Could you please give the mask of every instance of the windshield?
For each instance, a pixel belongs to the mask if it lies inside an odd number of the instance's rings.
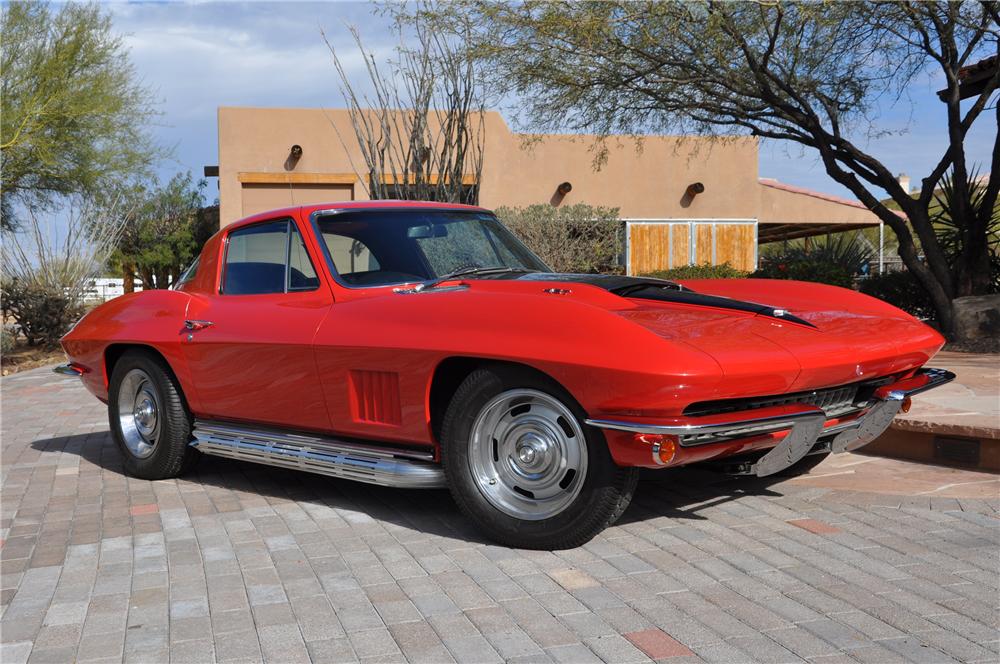
[[[326,249],[327,258],[334,273],[341,282],[349,286],[377,286],[431,280],[449,273],[472,268],[510,268],[527,271],[549,271],[546,266],[491,214],[485,212],[417,209],[377,209],[340,212],[318,216],[315,223]]]

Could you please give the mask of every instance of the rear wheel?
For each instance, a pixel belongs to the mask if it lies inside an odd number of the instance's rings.
[[[634,493],[637,471],[614,466],[601,433],[583,424],[583,412],[573,399],[559,386],[529,371],[498,366],[475,371],[460,385],[446,413],[442,428],[442,458],[451,491],[459,507],[491,538],[514,547],[551,549],[575,547],[587,541],[621,515]]]
[[[152,353],[139,350],[129,350],[115,364],[109,385],[109,421],[112,435],[122,452],[126,471],[131,475],[144,479],[155,480],[175,477],[192,466],[199,453],[188,445],[191,439],[191,419],[178,385],[163,361]]]

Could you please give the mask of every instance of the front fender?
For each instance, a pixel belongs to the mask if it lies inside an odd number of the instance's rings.
[[[110,376],[107,369],[108,350],[116,346],[129,345],[149,347],[161,355],[174,373],[188,402],[194,410],[200,410],[197,390],[181,348],[184,331],[183,325],[191,296],[183,292],[168,290],[148,290],[125,295],[106,302],[88,313],[61,339],[61,344],[70,360],[86,369],[81,379],[85,387],[102,401],[107,401]]]

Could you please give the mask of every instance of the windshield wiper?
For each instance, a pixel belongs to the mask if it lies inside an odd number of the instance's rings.
[[[469,267],[444,274],[426,282],[420,284],[413,289],[417,292],[434,288],[446,281],[452,280],[461,277],[476,275],[483,275],[502,274],[518,272],[528,273],[537,271],[526,268],[503,267]]]

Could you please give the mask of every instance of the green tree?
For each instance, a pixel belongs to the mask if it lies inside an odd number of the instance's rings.
[[[2,69],[0,131],[0,222],[5,230],[15,226],[14,209],[17,203],[44,209],[58,198],[70,194],[95,194],[108,179],[118,180],[145,170],[163,153],[151,141],[146,129],[155,114],[149,91],[140,85],[121,38],[113,33],[110,15],[96,5],[68,3],[55,8],[43,2],[4,2],[0,22],[0,65]]]
[[[1000,108],[987,102],[1000,85],[995,61],[974,72],[968,68],[987,56],[998,56],[998,2],[637,2],[622,0],[604,2],[460,0],[436,5],[423,13],[443,28],[469,35],[468,45],[492,75],[491,87],[520,97],[526,123],[535,127],[590,131],[600,135],[662,131],[746,134],[798,144],[816,152],[830,177],[847,188],[896,233],[900,257],[931,298],[944,331],[954,332],[953,298],[990,291],[988,220],[1000,190],[1000,142],[994,142],[990,177],[977,204],[973,201],[965,149],[966,137],[979,116],[1000,120]],[[917,102],[938,105],[947,125],[947,146],[935,167],[923,179],[919,194],[911,198],[880,159],[867,150],[865,140],[878,130],[874,120],[880,99],[894,100],[918,74],[938,72],[944,81],[942,94]],[[957,192],[952,218],[961,229],[960,260],[950,264],[935,232],[929,208],[943,176],[950,172]],[[902,220],[880,201],[887,193],[908,218]],[[972,75],[979,80],[975,91],[962,84]]]
[[[138,276],[144,289],[167,288],[174,282],[186,265],[194,259],[204,243],[218,228],[218,219],[205,212],[203,191],[206,185],[205,180],[195,181],[190,173],[176,174],[166,185],[133,184],[128,194],[130,212],[112,261],[120,270],[125,281],[126,292],[131,290],[132,281]]]

